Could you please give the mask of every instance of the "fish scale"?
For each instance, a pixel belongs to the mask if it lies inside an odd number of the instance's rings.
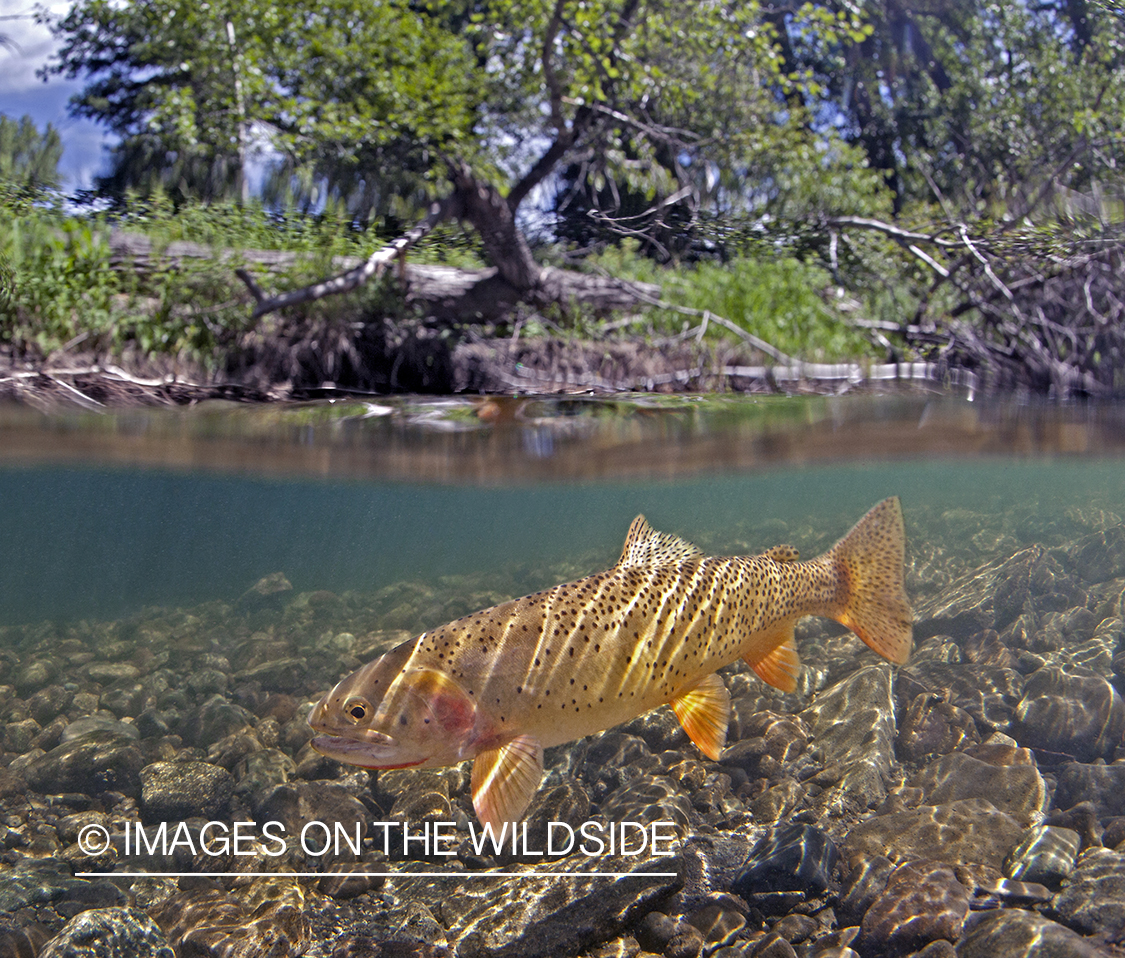
[[[708,757],[717,760],[725,739],[730,699],[716,671],[742,657],[766,682],[792,692],[799,669],[793,626],[809,613],[836,618],[891,661],[905,662],[911,645],[911,613],[902,585],[904,534],[898,499],[880,503],[825,555],[803,563],[792,546],[778,546],[759,556],[707,557],[681,538],[654,531],[640,515],[631,525],[619,563],[609,570],[461,618],[402,645],[342,680],[311,712],[315,748],[335,758],[372,768],[441,766],[473,758],[473,801],[480,820],[495,825],[521,816],[542,778],[542,750],[617,725],[662,704],[670,704],[690,737]]]

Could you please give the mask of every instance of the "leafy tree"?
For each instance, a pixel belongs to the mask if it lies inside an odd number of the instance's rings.
[[[882,171],[894,191],[898,212],[915,203],[945,202],[948,213],[969,216],[1015,213],[1046,176],[1079,174],[1075,185],[1122,163],[1118,118],[1125,103],[1125,20],[1115,0],[1048,0],[1033,4],[987,0],[965,3],[942,0],[864,0],[861,10],[872,31],[860,41],[830,50],[808,45],[791,51],[793,69],[808,68],[819,78],[825,95],[821,109],[834,112],[843,136],[863,147],[873,166]]]
[[[167,0],[121,4],[100,0],[80,0],[65,17],[50,20],[52,30],[63,42],[50,72],[91,81],[72,101],[73,113],[102,123],[122,140],[113,152],[113,170],[98,183],[101,193],[120,197],[128,187],[148,191],[159,185],[177,195],[208,199],[245,193],[246,164],[253,145],[266,143],[284,159],[273,193],[293,192],[310,206],[322,205],[326,191],[357,200],[361,219],[385,192],[375,186],[382,173],[394,189],[427,172],[435,144],[467,128],[465,99],[470,88],[458,61],[465,45],[446,34],[429,30],[424,18],[402,3],[367,4],[358,0],[299,1],[291,3]]]
[[[246,105],[260,93],[266,82],[255,64],[271,40],[270,25],[256,5],[172,0],[120,4],[102,0],[81,0],[61,19],[42,14],[62,43],[55,62],[45,73],[88,78],[90,83],[72,99],[72,112],[104,125],[121,140],[112,152],[113,168],[98,184],[101,193],[120,197],[130,186],[149,190],[160,185],[181,196],[218,197],[242,190],[249,116]]]
[[[18,121],[0,113],[0,184],[29,196],[38,195],[45,190],[57,188],[60,181],[57,167],[62,155],[62,143],[58,131],[49,124],[41,134],[31,117],[26,115]]]

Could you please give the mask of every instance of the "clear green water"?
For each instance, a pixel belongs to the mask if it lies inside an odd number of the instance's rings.
[[[234,599],[268,573],[284,572],[296,590],[373,591],[401,580],[431,581],[447,575],[516,570],[520,581],[537,588],[564,564],[581,574],[613,562],[632,516],[644,512],[654,526],[696,541],[709,553],[765,548],[784,535],[807,552],[839,535],[872,504],[889,494],[902,496],[908,523],[962,508],[978,514],[1037,513],[1040,520],[1093,506],[1119,513],[1125,506],[1125,474],[1113,426],[1087,410],[986,409],[957,399],[916,401],[849,399],[685,406],[562,405],[514,423],[488,426],[463,405],[400,406],[391,413],[302,408],[266,421],[258,409],[182,416],[132,414],[76,421],[35,417],[8,423],[6,454],[0,460],[0,624],[125,615],[141,607]],[[153,440],[141,455],[136,438]]]
[[[709,766],[660,710],[552,753],[533,815],[550,820],[664,823],[716,850],[716,862],[745,861],[767,830],[809,821],[844,845],[877,815],[885,790],[931,758],[937,786],[978,803],[983,790],[1005,803],[1010,783],[1034,779],[1020,795],[1028,814],[1045,811],[1046,787],[1033,767],[937,753],[921,710],[943,706],[961,722],[957,751],[1002,730],[1060,777],[1063,812],[1118,766],[1125,715],[1118,691],[1125,580],[1125,409],[984,404],[948,397],[551,400],[482,408],[478,402],[394,400],[374,406],[227,408],[73,417],[0,409],[0,791],[0,905],[56,933],[93,892],[81,876],[113,871],[97,907],[134,899],[178,947],[188,931],[263,952],[287,934],[295,955],[367,954],[362,936],[439,946],[461,954],[580,955],[618,931],[587,935],[587,913],[613,914],[634,896],[672,893],[661,859],[622,882],[580,870],[634,871],[634,860],[569,857],[539,865],[468,855],[446,862],[390,857],[368,831],[356,897],[335,870],[354,863],[289,842],[280,861],[130,850],[136,826],[283,822],[291,838],[312,822],[444,824],[464,839],[473,822],[467,768],[362,772],[319,757],[309,743],[308,709],[344,675],[409,635],[502,601],[612,564],[635,514],[716,554],[754,553],[786,541],[810,557],[827,547],[884,496],[901,496],[907,524],[906,586],[916,614],[915,654],[891,702],[892,673],[843,631],[802,625],[803,686],[791,697],[767,688],[738,663],[724,675],[737,714],[729,745],[781,731],[784,761],[751,749]],[[272,573],[284,573],[293,590],[265,599],[239,597]],[[1123,820],[1115,785],[1096,795],[1100,827]],[[903,856],[960,863],[945,830],[939,847]],[[964,860],[998,868],[1008,852],[983,850]],[[774,919],[791,907],[765,893],[758,902]],[[990,838],[993,818],[981,817],[967,831]],[[189,881],[218,874],[223,895]],[[710,894],[735,888],[720,867]],[[1044,675],[1067,691],[1041,695]],[[105,844],[84,847],[87,829]]]

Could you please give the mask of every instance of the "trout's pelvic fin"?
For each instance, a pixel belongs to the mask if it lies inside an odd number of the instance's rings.
[[[643,515],[638,515],[633,521],[628,531],[621,556],[617,563],[616,568],[647,565],[666,562],[676,562],[704,555],[697,547],[683,539],[671,534],[658,532],[650,526]]]
[[[507,744],[479,753],[473,764],[471,776],[471,793],[475,811],[482,824],[492,826],[494,834],[499,835],[504,823],[519,821],[537,791],[544,771],[542,747],[537,739],[528,735],[519,735]]]
[[[693,689],[671,700],[670,704],[685,731],[696,746],[711,760],[717,761],[724,747],[730,713],[729,693],[719,676],[713,673],[704,679]]]
[[[851,630],[874,651],[895,664],[904,664],[910,656],[912,642],[912,611],[903,586],[905,535],[901,506],[898,497],[891,497],[876,505],[826,554],[840,584],[840,601],[831,615]]]
[[[749,653],[743,657],[752,670],[766,683],[785,692],[790,693],[796,690],[801,666],[794,635],[795,621],[785,620],[778,623],[758,644],[771,650],[760,658],[755,658],[753,653]]]

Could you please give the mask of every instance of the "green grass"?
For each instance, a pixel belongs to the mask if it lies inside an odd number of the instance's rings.
[[[742,257],[725,264],[703,262],[687,267],[664,268],[625,249],[609,249],[592,260],[592,264],[612,275],[661,285],[663,300],[675,305],[715,313],[792,356],[811,361],[832,361],[873,355],[872,345],[866,337],[849,325],[844,314],[830,306],[833,283],[829,271],[787,255]],[[649,309],[654,327],[674,331],[683,328],[686,315],[675,310]],[[710,323],[706,334],[713,338],[736,338],[717,323]],[[699,318],[690,318],[692,326],[700,322]]]

